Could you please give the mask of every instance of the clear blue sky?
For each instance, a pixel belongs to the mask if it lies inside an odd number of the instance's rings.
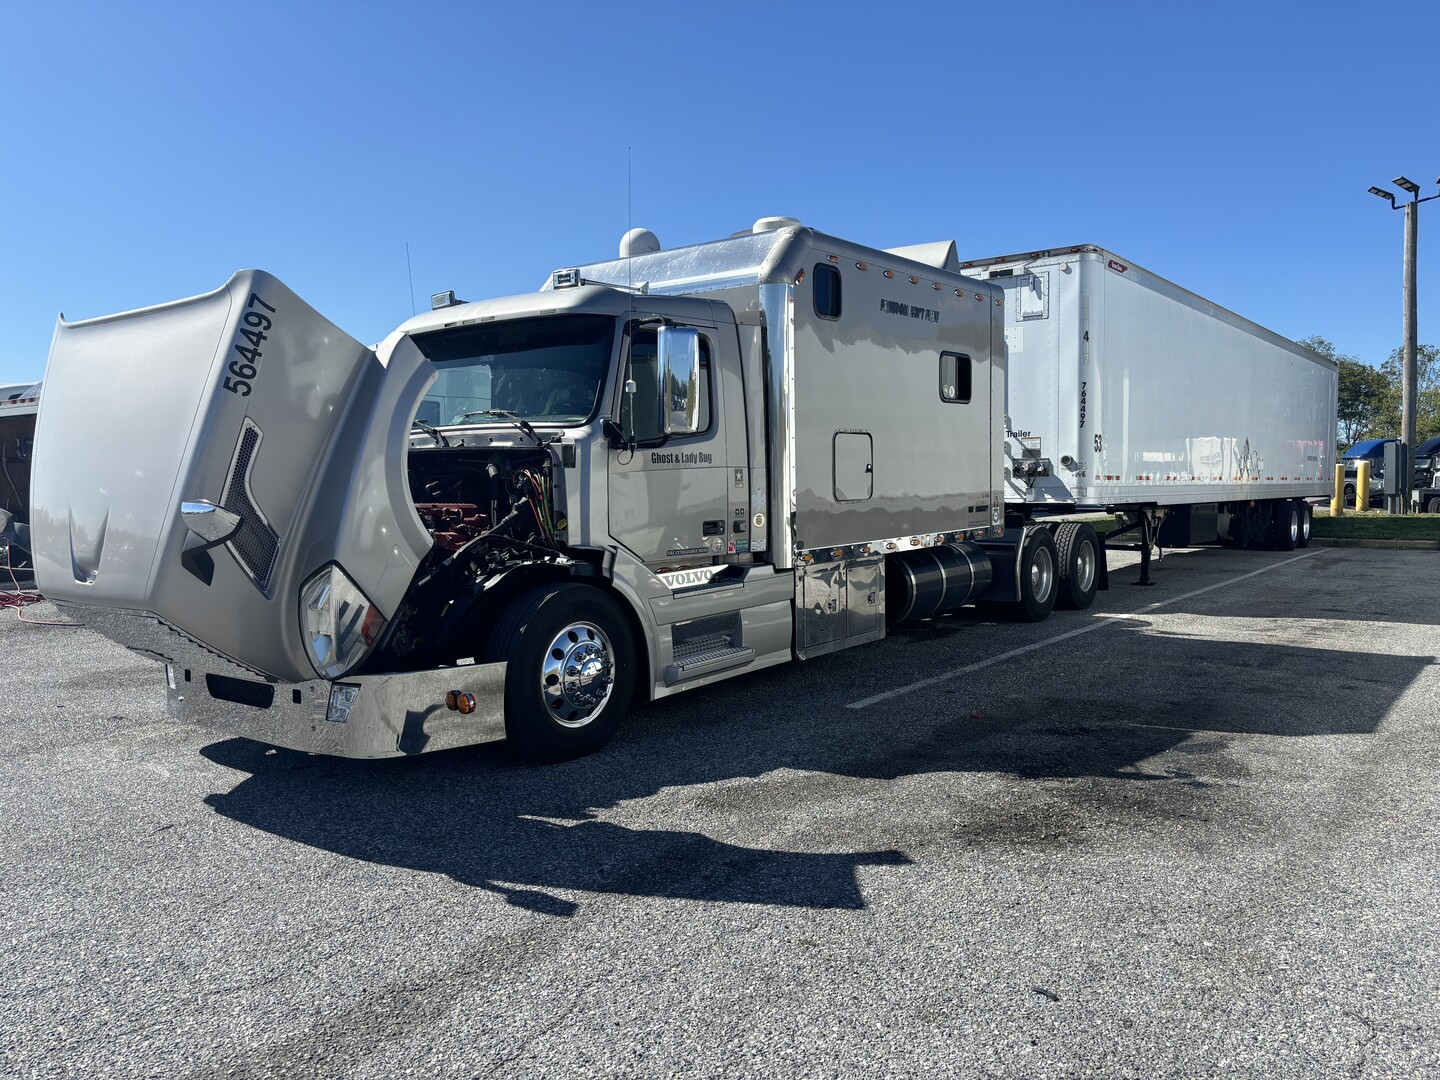
[[[611,256],[627,222],[627,147],[634,224],[652,228],[667,246],[716,238],[775,213],[878,247],[954,237],[963,257],[1094,242],[1292,338],[1321,333],[1343,350],[1377,364],[1400,342],[1402,218],[1365,190],[1404,172],[1433,194],[1440,165],[1435,75],[1440,4],[1362,8],[1352,3],[1016,3],[318,4],[9,3],[3,4],[6,46],[0,81],[0,383],[40,376],[57,312],[86,318],[209,291],[242,266],[270,270],[358,339],[376,341],[412,312],[405,249],[409,242],[416,303],[447,287],[468,299],[533,290],[552,268]],[[1440,199],[1421,210],[1420,339],[1440,343]]]

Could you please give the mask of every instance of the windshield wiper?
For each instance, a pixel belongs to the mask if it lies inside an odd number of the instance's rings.
[[[436,444],[445,447],[449,447],[448,439],[439,431],[434,427],[423,421],[417,419],[412,422],[412,430],[418,428],[430,436],[435,440]]]
[[[473,416],[487,416],[491,415],[504,417],[518,426],[522,431],[533,439],[538,447],[546,444],[534,427],[526,420],[511,411],[493,408],[466,412],[454,423],[461,423]]]

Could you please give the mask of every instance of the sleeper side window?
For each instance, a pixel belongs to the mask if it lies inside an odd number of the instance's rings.
[[[831,320],[838,319],[841,312],[841,277],[837,267],[822,263],[814,266],[813,279],[813,291],[815,311],[820,318]]]
[[[940,396],[944,402],[967,403],[971,401],[972,387],[972,365],[970,356],[952,353],[942,353],[940,359]]]

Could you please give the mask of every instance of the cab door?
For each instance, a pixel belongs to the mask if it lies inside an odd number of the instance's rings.
[[[659,387],[658,325],[643,320],[631,325],[627,334],[628,358],[618,411],[620,430],[635,443],[634,448],[611,449],[609,458],[608,517],[611,536],[652,569],[707,564],[730,549],[732,481],[721,369],[722,349],[734,340],[734,327],[728,327],[729,339],[720,337],[726,328],[689,324],[699,335],[699,375],[694,391],[696,398],[694,433],[663,436],[662,410],[676,403],[671,386],[668,402]],[[627,382],[634,382],[635,393],[627,393]]]

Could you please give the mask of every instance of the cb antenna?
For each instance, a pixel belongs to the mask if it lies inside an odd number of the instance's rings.
[[[633,205],[632,180],[631,147],[627,145],[627,235],[633,227]],[[627,252],[626,264],[627,268],[627,289],[631,296],[631,306],[633,311],[633,267],[631,258]]]
[[[407,239],[405,246],[407,265],[407,276],[409,280],[409,287],[412,310],[412,316],[416,315],[416,309],[413,285],[413,271],[411,265],[410,249]]]

